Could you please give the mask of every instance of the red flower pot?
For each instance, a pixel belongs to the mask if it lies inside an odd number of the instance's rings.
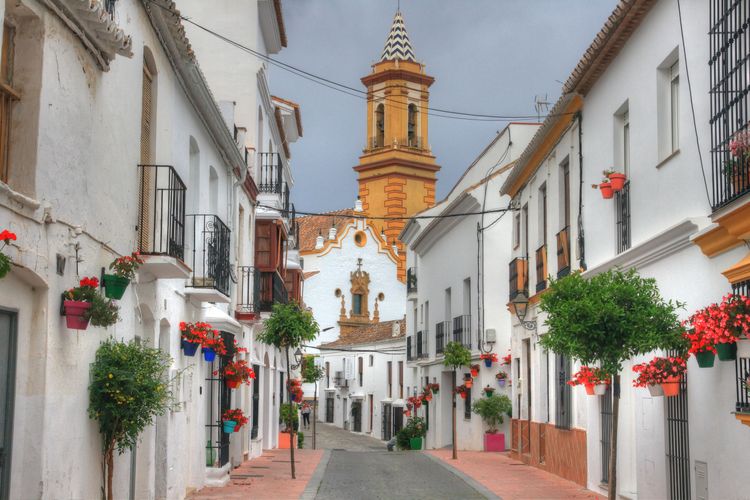
[[[595,395],[594,388],[594,384],[584,384],[584,385],[587,395],[591,395],[591,396]]]
[[[680,387],[680,376],[673,376],[666,379],[665,382],[661,383],[661,386],[666,397],[674,397],[679,395]]]
[[[470,372],[473,378],[478,376],[478,370],[474,369],[471,369]]]
[[[619,173],[613,173],[608,176],[612,188],[615,193],[623,189],[626,178],[625,174]]]
[[[467,388],[471,388],[473,384],[473,379],[469,378],[465,379],[464,380],[464,384]]]
[[[610,199],[612,198],[614,193],[613,190],[611,182],[604,182],[600,184],[599,183],[599,188],[604,199]]]
[[[429,402],[430,401],[432,401],[433,397],[431,394],[425,396],[425,400]]]
[[[461,392],[460,395],[462,399],[466,399],[467,395],[467,393],[465,392]]]
[[[236,379],[225,379],[225,383],[228,388],[232,389],[236,389],[240,385],[241,381]]]
[[[64,309],[65,311],[67,328],[71,329],[86,330],[90,321],[85,318],[86,311],[90,309],[92,305],[91,303],[83,301],[78,301],[64,300]]]
[[[241,426],[235,426],[234,432],[239,432],[239,431],[241,428]]]

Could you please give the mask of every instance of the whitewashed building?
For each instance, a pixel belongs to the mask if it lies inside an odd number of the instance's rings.
[[[521,381],[514,386],[514,400],[521,403],[514,411],[514,454],[525,462],[573,480],[596,491],[605,492],[608,475],[606,459],[610,444],[611,394],[591,398],[563,384],[579,367],[536,346],[545,331],[544,319],[535,306],[549,279],[579,269],[590,276],[612,268],[637,269],[641,275],[656,278],[663,297],[686,303],[682,318],[732,292],[748,294],[748,251],[742,244],[748,233],[748,162],[742,163],[734,177],[724,170],[730,155],[728,144],[738,131],[747,130],[750,81],[743,58],[734,58],[727,47],[746,47],[748,12],[745,4],[634,0],[620,2],[565,84],[561,98],[515,167],[502,189],[522,209],[511,264],[511,292],[531,296],[526,322],[536,322],[536,329],[525,330],[514,316],[513,371]],[[627,362],[622,373],[618,451],[618,495],[629,498],[744,498],[743,472],[749,463],[742,451],[750,444],[747,428],[747,395],[740,382],[748,370],[749,341],[741,340],[737,362],[717,362],[713,368],[699,368],[692,357],[677,398],[651,397],[646,390],[633,388],[631,365],[651,357]],[[592,187],[609,167],[627,174],[627,184],[610,200]]]
[[[96,424],[87,416],[89,368],[100,342],[110,336],[126,340],[138,338],[171,354],[175,406],[144,433],[137,448],[115,459],[115,495],[119,498],[182,498],[191,490],[228,481],[228,469],[262,447],[276,446],[283,362],[279,352],[252,343],[251,318],[240,313],[258,313],[253,286],[241,284],[242,269],[254,264],[253,228],[258,179],[254,154],[261,136],[274,152],[289,148],[279,130],[301,128],[293,105],[271,102],[263,109],[266,132],[260,132],[254,102],[247,111],[219,71],[203,74],[196,57],[203,50],[192,47],[174,3],[163,0],[112,2],[68,0],[0,2],[3,23],[2,126],[10,139],[1,143],[0,227],[16,232],[18,240],[4,250],[13,260],[12,272],[0,282],[0,407],[1,411],[0,498],[98,498],[102,487],[100,440]],[[232,391],[227,404],[251,414],[251,425],[230,437],[220,432],[223,382],[211,374],[219,366],[181,354],[179,322],[206,320],[250,350],[250,358],[260,375],[254,386]],[[146,261],[119,303],[121,320],[108,329],[69,330],[61,313],[61,293],[86,276],[98,276],[115,257],[140,250]],[[269,38],[285,38],[279,1],[245,1],[250,18],[233,22],[258,35],[270,30]],[[242,90],[268,96],[260,83],[247,82]]]

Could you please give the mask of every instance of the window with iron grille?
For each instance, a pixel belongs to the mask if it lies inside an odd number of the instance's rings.
[[[629,190],[630,182],[628,181],[621,190],[615,194],[616,219],[616,227],[617,253],[621,253],[629,249],[631,245],[630,203]]]
[[[258,425],[260,418],[259,406],[260,390],[260,365],[254,365],[252,367],[255,374],[252,385],[252,409],[251,420],[252,424],[251,431],[251,439],[256,439],[258,436]]]
[[[464,400],[464,419],[469,420],[471,419],[471,415],[472,413],[471,408],[472,404],[471,389],[466,390],[466,397]]]
[[[688,375],[686,371],[680,379],[680,391],[677,397],[663,398],[666,408],[666,453],[670,500],[691,500],[691,474],[689,444],[688,399],[687,390]],[[673,356],[679,355],[674,350],[667,354]]]
[[[556,388],[556,413],[555,424],[557,428],[564,429],[570,429],[572,420],[571,396],[572,390],[571,386],[567,383],[571,378],[571,360],[565,356],[561,355],[556,355],[556,362],[557,379]]]
[[[710,82],[710,109],[713,206],[715,210],[750,191],[750,159],[745,155],[733,155],[730,146],[731,141],[747,131],[750,118],[750,59],[748,55],[748,47],[750,43],[750,12],[746,1],[734,0],[710,0],[710,27],[709,31],[711,56],[709,60]]]

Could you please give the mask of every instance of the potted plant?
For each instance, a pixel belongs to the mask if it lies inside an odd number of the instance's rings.
[[[0,253],[0,280],[4,277],[10,272],[11,266],[11,260],[8,256],[1,252]],[[15,241],[17,238],[16,234],[7,230],[3,230],[0,234],[0,240],[4,244],[0,247],[0,251],[4,249],[8,245],[10,241]]]
[[[598,185],[596,184],[592,185],[593,188],[601,190],[600,191],[603,199],[612,199],[614,192],[612,188],[612,185],[608,177],[605,176],[602,180]]]
[[[239,432],[240,428],[249,422],[249,419],[246,417],[241,409],[237,408],[238,409],[227,409],[222,416],[223,429],[225,433]]]
[[[203,345],[203,343],[208,334],[213,328],[209,323],[201,322],[192,323],[180,322],[179,327],[181,334],[181,347],[186,356],[194,356],[196,353],[198,348]]]
[[[603,172],[605,176],[609,181],[614,192],[617,192],[623,189],[626,180],[626,176],[624,174],[611,169],[608,169]]]
[[[685,333],[685,337],[691,342],[690,352],[695,354],[700,366],[713,366],[713,358],[701,364],[702,360],[699,356],[708,357],[704,353],[714,351],[721,361],[736,360],[737,340],[744,335],[747,336],[750,332],[750,298],[740,295],[729,294],[724,296],[720,304],[712,304],[698,311],[689,318],[685,325],[689,327]]]
[[[683,357],[656,357],[647,363],[635,364],[632,369],[639,374],[633,383],[633,387],[647,387],[651,395],[655,397],[666,395],[669,396],[676,396],[679,392],[679,379],[685,371],[687,365]],[[665,393],[665,386],[669,390],[669,394]]]
[[[415,416],[409,419],[405,428],[409,438],[409,448],[416,451],[421,450],[423,437],[426,435],[426,426],[423,418]]]
[[[301,385],[302,383],[300,379],[290,379],[288,383],[289,387],[288,389],[290,394],[290,397],[292,401],[297,403],[302,402],[303,396],[303,391]]]
[[[485,365],[487,368],[491,368],[493,363],[498,362],[498,357],[496,353],[483,353],[480,355],[480,359],[484,360]]]
[[[472,364],[470,367],[470,372],[472,377],[477,377],[479,373],[480,367],[480,365],[478,364]]]
[[[610,377],[603,369],[595,367],[591,368],[583,365],[580,370],[574,374],[573,379],[567,382],[570,386],[584,385],[587,395],[595,395],[600,396],[606,394],[607,387],[610,382]]]
[[[711,338],[707,335],[707,331],[703,328],[698,318],[701,313],[691,316],[690,321],[694,319],[698,322],[699,327],[686,329],[684,333],[684,338],[690,343],[689,351],[695,358],[699,367],[704,368],[709,368],[714,366],[715,357],[716,353],[716,349]]]
[[[423,388],[422,396],[423,400],[428,402],[432,401],[433,397],[432,392],[430,388],[430,384],[429,384]]]
[[[435,394],[439,393],[440,387],[438,383],[432,383],[428,385],[433,394]]]
[[[201,343],[201,350],[204,356],[204,360],[207,362],[214,362],[216,355],[226,355],[226,348],[224,344],[223,338],[217,329],[206,329],[206,334]]]
[[[750,187],[750,130],[746,129],[741,131],[736,132],[729,144],[729,150],[731,158],[726,161],[724,167],[725,174],[730,179],[728,184],[732,185],[734,194],[737,194]]]
[[[454,389],[453,393],[452,416],[452,459],[457,459],[457,453],[458,447],[457,443],[456,422],[456,414],[455,395],[458,391],[458,387],[456,387],[456,373],[458,368],[462,366],[468,366],[471,362],[471,353],[466,347],[459,343],[455,342],[449,342],[444,349],[444,355],[443,364],[452,369],[452,384]],[[462,397],[466,397],[464,394]]]
[[[496,374],[496,380],[498,381],[498,385],[501,387],[505,387],[507,378],[508,378],[508,374],[506,372],[502,371]]]
[[[116,259],[109,264],[109,269],[113,270],[113,274],[103,274],[103,285],[106,297],[118,300],[122,298],[131,280],[135,279],[135,272],[143,262],[140,257],[138,252],[134,252],[129,256],[123,256]]]
[[[490,386],[488,384],[483,390],[486,396],[489,397],[493,395],[496,389]]]
[[[460,385],[456,387],[455,392],[457,394],[463,399],[466,399],[467,395],[470,391],[469,387],[465,385]]]
[[[484,452],[501,452],[505,450],[505,443],[504,434],[498,432],[498,426],[503,424],[505,415],[511,416],[512,408],[511,400],[505,395],[489,395],[474,402],[472,406],[472,411],[480,416],[488,428],[484,436]]]
[[[63,293],[63,307],[66,319],[67,328],[83,330],[87,329],[89,322],[93,325],[106,327],[116,323],[119,318],[119,308],[111,300],[107,300],[96,292],[100,282],[94,277],[86,277],[80,280],[79,285]]]
[[[408,406],[403,412],[404,416],[409,417],[411,416],[411,410]]]
[[[464,384],[467,388],[471,388],[473,384],[473,379],[470,373],[468,373],[464,375],[464,381],[463,379]]]
[[[221,372],[221,374],[227,387],[231,389],[236,389],[240,384],[245,383],[250,384],[251,380],[256,378],[254,371],[248,365],[247,360],[234,360],[227,363]],[[214,375],[218,375],[219,371],[214,371]]]
[[[503,356],[503,365],[511,365],[512,361],[512,356],[510,352],[507,355]]]

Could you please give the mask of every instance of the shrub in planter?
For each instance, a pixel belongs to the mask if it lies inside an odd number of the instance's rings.
[[[472,411],[480,416],[488,428],[485,435],[485,451],[504,451],[505,446],[504,441],[504,435],[498,432],[498,425],[504,424],[504,416],[512,416],[512,407],[511,400],[505,395],[489,395],[488,397],[479,399],[472,404]]]
[[[296,403],[283,403],[280,407],[279,419],[280,423],[285,424],[285,428],[282,432],[287,433],[292,431],[289,427],[290,422],[294,428],[298,428],[299,423],[299,419],[297,407]]]
[[[169,356],[159,349],[149,347],[143,343],[132,341],[126,343],[108,339],[98,348],[95,359],[91,367],[91,382],[89,388],[89,398],[88,417],[98,422],[99,431],[102,437],[103,472],[106,478],[106,488],[103,492],[108,500],[113,500],[114,451],[122,454],[129,451],[137,444],[139,435],[144,429],[152,424],[155,417],[166,413],[171,404],[171,397],[167,375],[172,362]]]
[[[492,364],[498,362],[498,357],[496,353],[482,353],[479,358],[484,361],[486,368],[491,368]]]
[[[416,416],[409,419],[406,426],[404,428],[409,439],[409,449],[414,450],[421,450],[422,446],[422,440],[426,433],[426,425],[424,419]]]
[[[605,395],[607,386],[610,384],[610,376],[603,370],[597,367],[591,368],[587,366],[582,366],[580,370],[574,374],[573,379],[567,382],[571,386],[583,385],[585,388],[588,395]]]
[[[136,251],[129,256],[123,256],[116,259],[109,265],[109,269],[113,271],[113,274],[104,274],[103,279],[103,283],[106,297],[118,300],[122,298],[131,280],[135,279],[135,273],[138,268],[143,262]]]
[[[401,429],[396,433],[396,446],[401,450],[410,450],[410,438],[409,433],[405,427]]]
[[[15,241],[17,238],[16,234],[7,230],[3,230],[0,234],[0,241],[3,243],[0,247],[0,279],[6,276],[9,272],[11,268],[11,260],[8,256],[1,252],[6,246],[10,244],[9,241]]]

